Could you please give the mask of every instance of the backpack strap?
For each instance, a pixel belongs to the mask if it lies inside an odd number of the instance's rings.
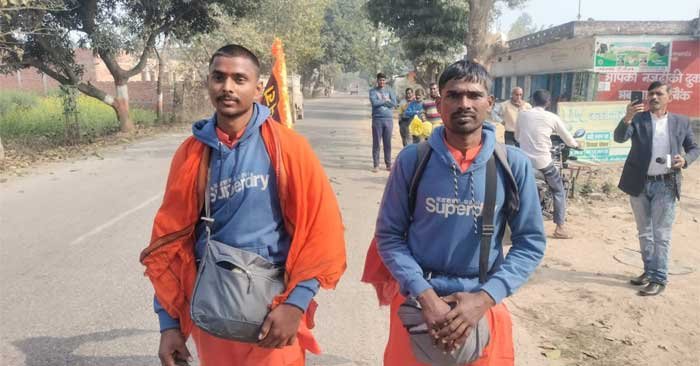
[[[427,141],[421,141],[417,147],[417,157],[414,172],[409,185],[409,206],[410,220],[413,221],[413,216],[416,204],[417,196],[417,191],[421,178],[429,160],[432,152],[432,148]]]
[[[496,141],[494,149],[494,154],[502,167],[504,169],[506,181],[506,213],[511,214],[517,212],[519,209],[520,204],[519,193],[519,188],[512,172],[508,160],[507,148],[505,144]]]
[[[496,159],[493,153],[487,163],[485,182],[485,199],[483,205],[481,226],[482,230],[480,244],[479,269],[479,282],[483,284],[486,282],[489,268],[488,264],[489,260],[491,242],[494,232],[494,214],[496,203],[497,178],[496,163]]]
[[[506,172],[507,212],[516,212],[519,208],[519,195],[518,188],[507,159],[507,150],[505,145],[497,142],[495,146],[494,154],[488,159],[485,183],[485,198],[482,213],[482,233],[480,243],[479,272],[479,283],[485,283],[487,279],[489,270],[488,265],[492,238],[495,230],[494,221],[496,201],[497,173],[496,159]],[[417,192],[420,181],[432,153],[432,149],[427,141],[421,141],[417,147],[417,157],[414,170],[409,187],[409,210],[412,222],[417,198]]]

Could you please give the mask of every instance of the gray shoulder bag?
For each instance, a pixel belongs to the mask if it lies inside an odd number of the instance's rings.
[[[205,217],[201,218],[206,224],[206,232],[207,238],[204,254],[199,266],[190,309],[191,317],[197,327],[217,337],[247,343],[256,343],[262,325],[269,311],[273,298],[285,290],[284,275],[284,268],[275,265],[258,254],[237,248],[211,239],[211,230],[214,220],[211,216],[209,179],[210,175],[209,170],[205,194]]]
[[[440,366],[454,366],[472,363],[481,357],[490,340],[490,331],[488,321],[484,315],[471,330],[464,344],[451,353],[443,353],[443,350],[434,345],[427,325],[424,320],[421,307],[415,298],[408,298],[400,305],[397,315],[408,332],[412,350],[418,361],[431,365]],[[485,283],[488,276],[488,263],[491,239],[494,232],[494,218],[497,177],[495,154],[490,157],[487,164],[484,207],[482,215],[482,236],[480,242],[479,273],[479,283]],[[414,174],[409,186],[409,207],[412,222],[419,181],[430,157],[430,148],[427,142],[422,142],[418,149],[418,157]],[[505,149],[500,148],[499,154],[504,154]]]

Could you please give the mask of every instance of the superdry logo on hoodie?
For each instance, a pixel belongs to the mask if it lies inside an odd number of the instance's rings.
[[[210,193],[210,199],[212,203],[218,200],[228,199],[233,195],[247,189],[258,188],[263,192],[267,189],[269,181],[269,174],[255,174],[247,172],[244,172],[232,178],[225,179],[216,184],[212,185]]]
[[[483,206],[483,202],[471,200],[466,200],[462,201],[456,198],[434,197],[427,197],[425,200],[425,206],[427,212],[440,215],[446,218],[452,215],[467,216],[481,216]]]

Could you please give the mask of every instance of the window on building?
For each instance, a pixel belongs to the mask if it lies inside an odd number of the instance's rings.
[[[501,77],[497,77],[494,81],[493,93],[495,97],[495,98],[499,100],[504,98],[502,94],[503,88],[503,78]]]

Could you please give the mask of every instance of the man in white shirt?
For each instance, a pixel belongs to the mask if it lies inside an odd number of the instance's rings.
[[[622,143],[631,139],[632,144],[620,179],[619,188],[630,195],[630,202],[635,218],[645,272],[629,281],[634,285],[645,286],[637,293],[642,296],[654,296],[662,292],[667,284],[668,263],[672,226],[675,216],[675,201],[680,198],[681,178],[680,169],[684,169],[700,156],[700,150],[697,145],[688,117],[667,112],[667,107],[670,99],[669,86],[658,81],[650,84],[648,88],[648,112],[644,103],[630,103],[627,107],[627,113],[619,123],[614,133],[615,142]]]
[[[517,124],[517,120],[519,112],[529,110],[533,107],[530,104],[523,100],[523,89],[519,87],[512,88],[512,90],[510,99],[499,104],[494,110],[495,119],[503,123],[505,128],[504,139],[506,144],[516,146],[518,142],[515,136],[515,132]]]
[[[534,108],[527,111],[521,111],[518,116],[515,128],[515,139],[519,142],[521,150],[529,157],[534,168],[542,172],[553,196],[554,215],[553,220],[556,225],[553,237],[561,239],[568,239],[573,236],[565,229],[566,205],[566,194],[558,167],[554,165],[550,151],[552,147],[551,135],[557,133],[565,144],[572,147],[578,147],[578,145],[560,118],[555,114],[545,110],[551,104],[551,94],[546,90],[537,90],[533,95]]]

